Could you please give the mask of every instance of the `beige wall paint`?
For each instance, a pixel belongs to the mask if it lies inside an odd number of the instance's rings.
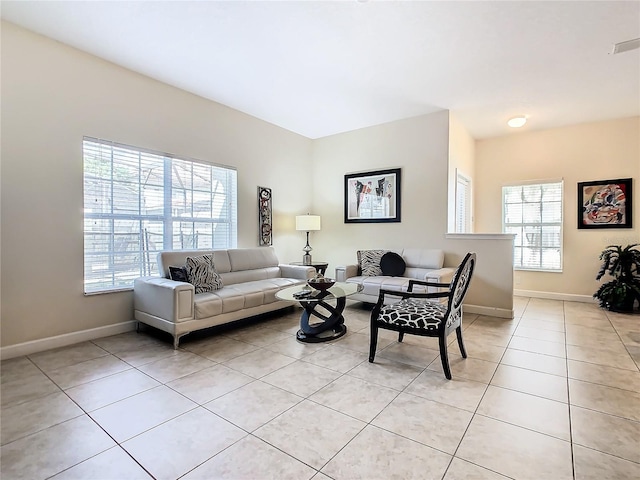
[[[82,139],[85,135],[236,167],[238,171],[239,209],[238,247],[258,246],[256,191],[258,185],[272,188],[274,197],[274,244],[282,261],[297,258],[303,242],[294,228],[294,214],[311,209],[309,162],[312,144],[310,140],[229,108],[137,74],[3,21],[1,30],[2,50],[1,91],[2,95],[1,246],[2,272],[1,342],[3,346],[124,322],[132,319],[132,292],[83,296]]]
[[[640,183],[640,116],[603,122],[590,123],[536,132],[525,132],[476,142],[475,205],[476,232],[501,232],[501,188],[503,184],[518,181],[558,178],[564,178],[564,219],[563,226],[564,264],[563,273],[515,272],[516,290],[543,292],[584,296],[587,300],[598,288],[595,276],[599,267],[598,255],[606,245],[636,243],[640,241]],[[634,178],[634,229],[615,229],[577,230],[577,182],[584,181],[623,178]]]
[[[455,232],[456,198],[457,172],[461,173],[471,180],[471,192],[473,197],[475,162],[475,141],[454,114],[450,113],[449,122],[449,153],[448,190],[448,232]],[[471,232],[474,232],[473,209],[473,202],[471,202],[471,210],[472,214],[471,225]]]
[[[394,122],[316,140],[313,145],[313,161],[312,165],[314,213],[322,216],[322,231],[311,234],[314,259],[329,261],[332,275],[336,266],[356,263],[356,250],[363,249],[439,248],[445,250],[445,266],[457,266],[468,250],[478,252],[478,264],[468,299],[476,305],[487,307],[486,314],[497,308],[504,312],[510,312],[513,306],[511,269],[496,274],[495,265],[510,265],[512,252],[511,237],[491,240],[468,238],[446,239],[448,220],[449,138],[449,112],[443,111],[432,114]],[[344,174],[391,168],[402,167],[402,223],[388,223],[344,224]]]

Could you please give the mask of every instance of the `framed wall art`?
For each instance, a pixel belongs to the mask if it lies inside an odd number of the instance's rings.
[[[344,223],[368,223],[401,222],[401,168],[392,169],[346,174],[344,178]]]
[[[632,228],[632,178],[621,179],[578,182],[578,229],[619,228]]]
[[[258,186],[258,207],[259,229],[259,246],[268,246],[272,245],[272,192],[270,188],[262,187]]]

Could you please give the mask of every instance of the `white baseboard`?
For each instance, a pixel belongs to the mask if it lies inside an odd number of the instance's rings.
[[[135,321],[122,322],[122,323],[75,332],[22,343],[3,347],[0,348],[0,359],[3,360],[31,354],[51,349],[70,345],[99,338],[118,334],[134,330],[136,325]]]
[[[480,314],[485,316],[489,316],[502,318],[513,319],[514,317],[514,313],[513,309],[509,310],[495,307],[491,307],[475,305],[464,304],[463,311],[466,313]]]
[[[596,299],[589,295],[568,294],[564,293],[548,292],[525,290],[514,290],[514,296],[519,296],[536,298],[557,300],[587,303],[597,303]]]

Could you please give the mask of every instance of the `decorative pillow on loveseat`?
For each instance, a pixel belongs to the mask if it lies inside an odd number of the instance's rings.
[[[386,252],[386,250],[359,250],[357,253],[358,264],[362,276],[377,276],[382,275],[382,271],[380,263],[382,257]]]
[[[215,269],[213,261],[213,255],[209,254],[196,257],[187,257],[185,266],[189,282],[194,285],[196,294],[208,292],[220,289],[223,285],[222,279]]]

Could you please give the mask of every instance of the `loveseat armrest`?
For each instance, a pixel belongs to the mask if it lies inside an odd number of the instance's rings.
[[[312,266],[292,265],[284,264],[280,264],[279,266],[282,278],[291,278],[303,280],[307,280],[315,277],[316,273],[316,269]]]
[[[354,277],[358,275],[358,265],[347,265],[345,266],[340,266],[336,267],[335,272],[336,270],[336,275],[335,280],[339,282],[345,282],[349,278]]]
[[[457,268],[445,267],[440,269],[431,271],[425,275],[424,280],[429,282],[450,284],[451,280],[452,280]]]
[[[193,285],[189,283],[175,281],[160,277],[140,277],[134,281],[134,310],[139,311],[172,322],[177,323],[194,318],[194,298],[195,290]]]

